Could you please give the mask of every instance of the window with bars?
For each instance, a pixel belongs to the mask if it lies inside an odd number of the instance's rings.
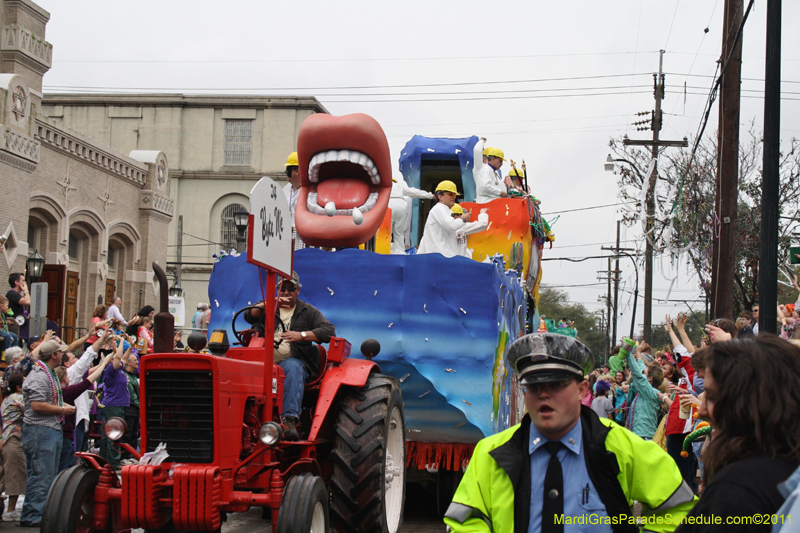
[[[251,166],[252,144],[252,120],[226,120],[225,147],[225,165],[242,166]]]
[[[237,243],[238,234],[233,215],[237,211],[242,210],[246,211],[246,209],[243,205],[236,203],[230,204],[223,209],[221,216],[221,231],[220,242],[224,244],[223,248],[226,252],[233,248],[238,248]]]

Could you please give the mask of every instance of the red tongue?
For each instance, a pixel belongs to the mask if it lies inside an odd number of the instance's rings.
[[[334,202],[337,209],[351,209],[362,206],[367,200],[369,193],[369,185],[364,181],[359,179],[345,178],[335,178],[324,180],[317,185],[318,203],[322,208],[329,202]]]

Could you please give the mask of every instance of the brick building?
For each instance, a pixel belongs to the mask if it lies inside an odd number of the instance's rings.
[[[0,0],[0,157],[0,175],[3,185],[0,232],[7,236],[6,248],[0,256],[0,278],[4,284],[10,272],[25,272],[27,256],[36,250],[46,259],[43,280],[48,282],[48,318],[64,326],[63,337],[71,340],[75,327],[86,327],[96,304],[110,302],[115,293],[123,298],[123,315],[131,316],[141,303],[154,303],[157,285],[154,281],[151,263],[166,265],[168,227],[174,212],[174,202],[170,196],[170,171],[166,155],[156,147],[150,150],[117,151],[86,134],[67,127],[42,113],[42,78],[51,66],[52,46],[44,40],[49,14],[30,0]]]
[[[223,249],[240,248],[232,215],[238,209],[249,210],[249,192],[262,175],[285,181],[284,166],[288,154],[295,150],[298,131],[303,119],[314,113],[328,113],[314,97],[153,94],[60,94],[44,96],[43,113],[73,129],[81,131],[122,152],[159,149],[167,153],[171,166],[171,197],[175,204],[175,214],[169,230],[168,263],[172,276],[181,271],[180,283],[186,298],[186,316],[191,318],[196,302],[208,302],[208,282],[213,263],[212,255]],[[178,239],[178,226],[182,227],[182,239]],[[179,261],[178,248],[182,251]]]

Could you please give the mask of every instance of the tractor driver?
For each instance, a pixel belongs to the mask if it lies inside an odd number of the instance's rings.
[[[311,376],[317,376],[320,371],[318,349],[313,343],[328,343],[335,334],[335,328],[317,308],[297,298],[301,287],[298,274],[293,271],[291,279],[278,278],[279,296],[275,315],[274,360],[283,370],[285,375],[283,397],[283,406],[281,415],[285,429],[285,440],[294,441],[300,439],[297,428],[305,384]],[[255,308],[245,313],[244,317],[247,322],[254,325],[254,329],[263,334],[265,317],[262,310]],[[263,301],[255,305],[263,309]]]

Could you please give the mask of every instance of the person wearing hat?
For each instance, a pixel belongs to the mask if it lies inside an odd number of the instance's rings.
[[[488,163],[488,152],[492,148],[485,145],[487,139],[484,137],[480,137],[473,149],[473,177],[476,183],[478,174],[483,167]]]
[[[444,180],[437,185],[435,192],[437,203],[433,206],[428,214],[423,233],[417,253],[421,254],[430,253],[439,253],[446,257],[452,257],[458,255],[456,232],[464,227],[465,223],[469,222],[469,214],[465,213],[461,218],[453,218],[451,210],[455,204],[456,197],[459,195],[455,183],[449,180]]]
[[[683,480],[675,463],[655,442],[645,441],[607,419],[600,419],[592,409],[581,405],[581,398],[589,392],[584,376],[591,372],[594,355],[579,340],[553,333],[535,333],[520,338],[510,346],[506,358],[522,384],[527,413],[520,424],[479,441],[444,519],[452,532],[480,531],[515,532],[613,531],[639,532],[639,527],[631,509],[634,500],[641,502],[645,531],[673,531],[697,501],[693,493]]]
[[[477,220],[473,222],[467,222],[461,229],[456,232],[458,255],[472,259],[473,251],[467,247],[469,235],[483,231],[487,229],[489,221],[488,212],[488,208],[482,208]],[[465,211],[459,204],[455,204],[451,209],[453,218],[463,218]]]
[[[274,361],[283,369],[285,376],[281,417],[284,423],[286,440],[299,440],[297,426],[302,408],[302,400],[305,384],[312,377],[316,377],[324,369],[319,368],[319,348],[312,343],[328,343],[335,334],[335,326],[328,321],[318,309],[298,298],[301,286],[298,274],[293,271],[291,279],[278,278],[278,297],[274,320]],[[265,331],[265,318],[262,301],[244,314],[245,321],[254,325],[253,329],[263,335]]]
[[[391,210],[392,228],[391,254],[404,254],[410,243],[407,237],[410,230],[407,226],[408,214],[412,198],[427,199],[433,199],[433,194],[427,191],[408,186],[401,175],[395,175],[392,179],[393,182],[389,204]]]
[[[64,404],[59,380],[55,373],[55,368],[61,365],[64,353],[68,350],[68,346],[59,340],[52,339],[42,343],[39,347],[37,360],[22,387],[24,408],[22,437],[25,454],[32,467],[26,486],[26,495],[19,524],[24,527],[39,527],[49,488],[58,470],[62,441],[62,426],[65,416],[73,414],[76,410],[73,406]]]
[[[305,248],[304,244],[296,234],[295,225],[295,217],[296,205],[298,200],[300,184],[299,161],[297,152],[292,152],[287,158],[285,165],[285,173],[287,177],[288,183],[284,186],[283,191],[287,201],[290,210],[291,218],[292,235],[295,240],[295,249]]]
[[[492,148],[487,151],[487,164],[480,169],[476,179],[476,197],[475,201],[478,203],[487,203],[497,198],[504,198],[508,196],[502,175],[499,171],[505,159],[503,151],[497,148]]]

